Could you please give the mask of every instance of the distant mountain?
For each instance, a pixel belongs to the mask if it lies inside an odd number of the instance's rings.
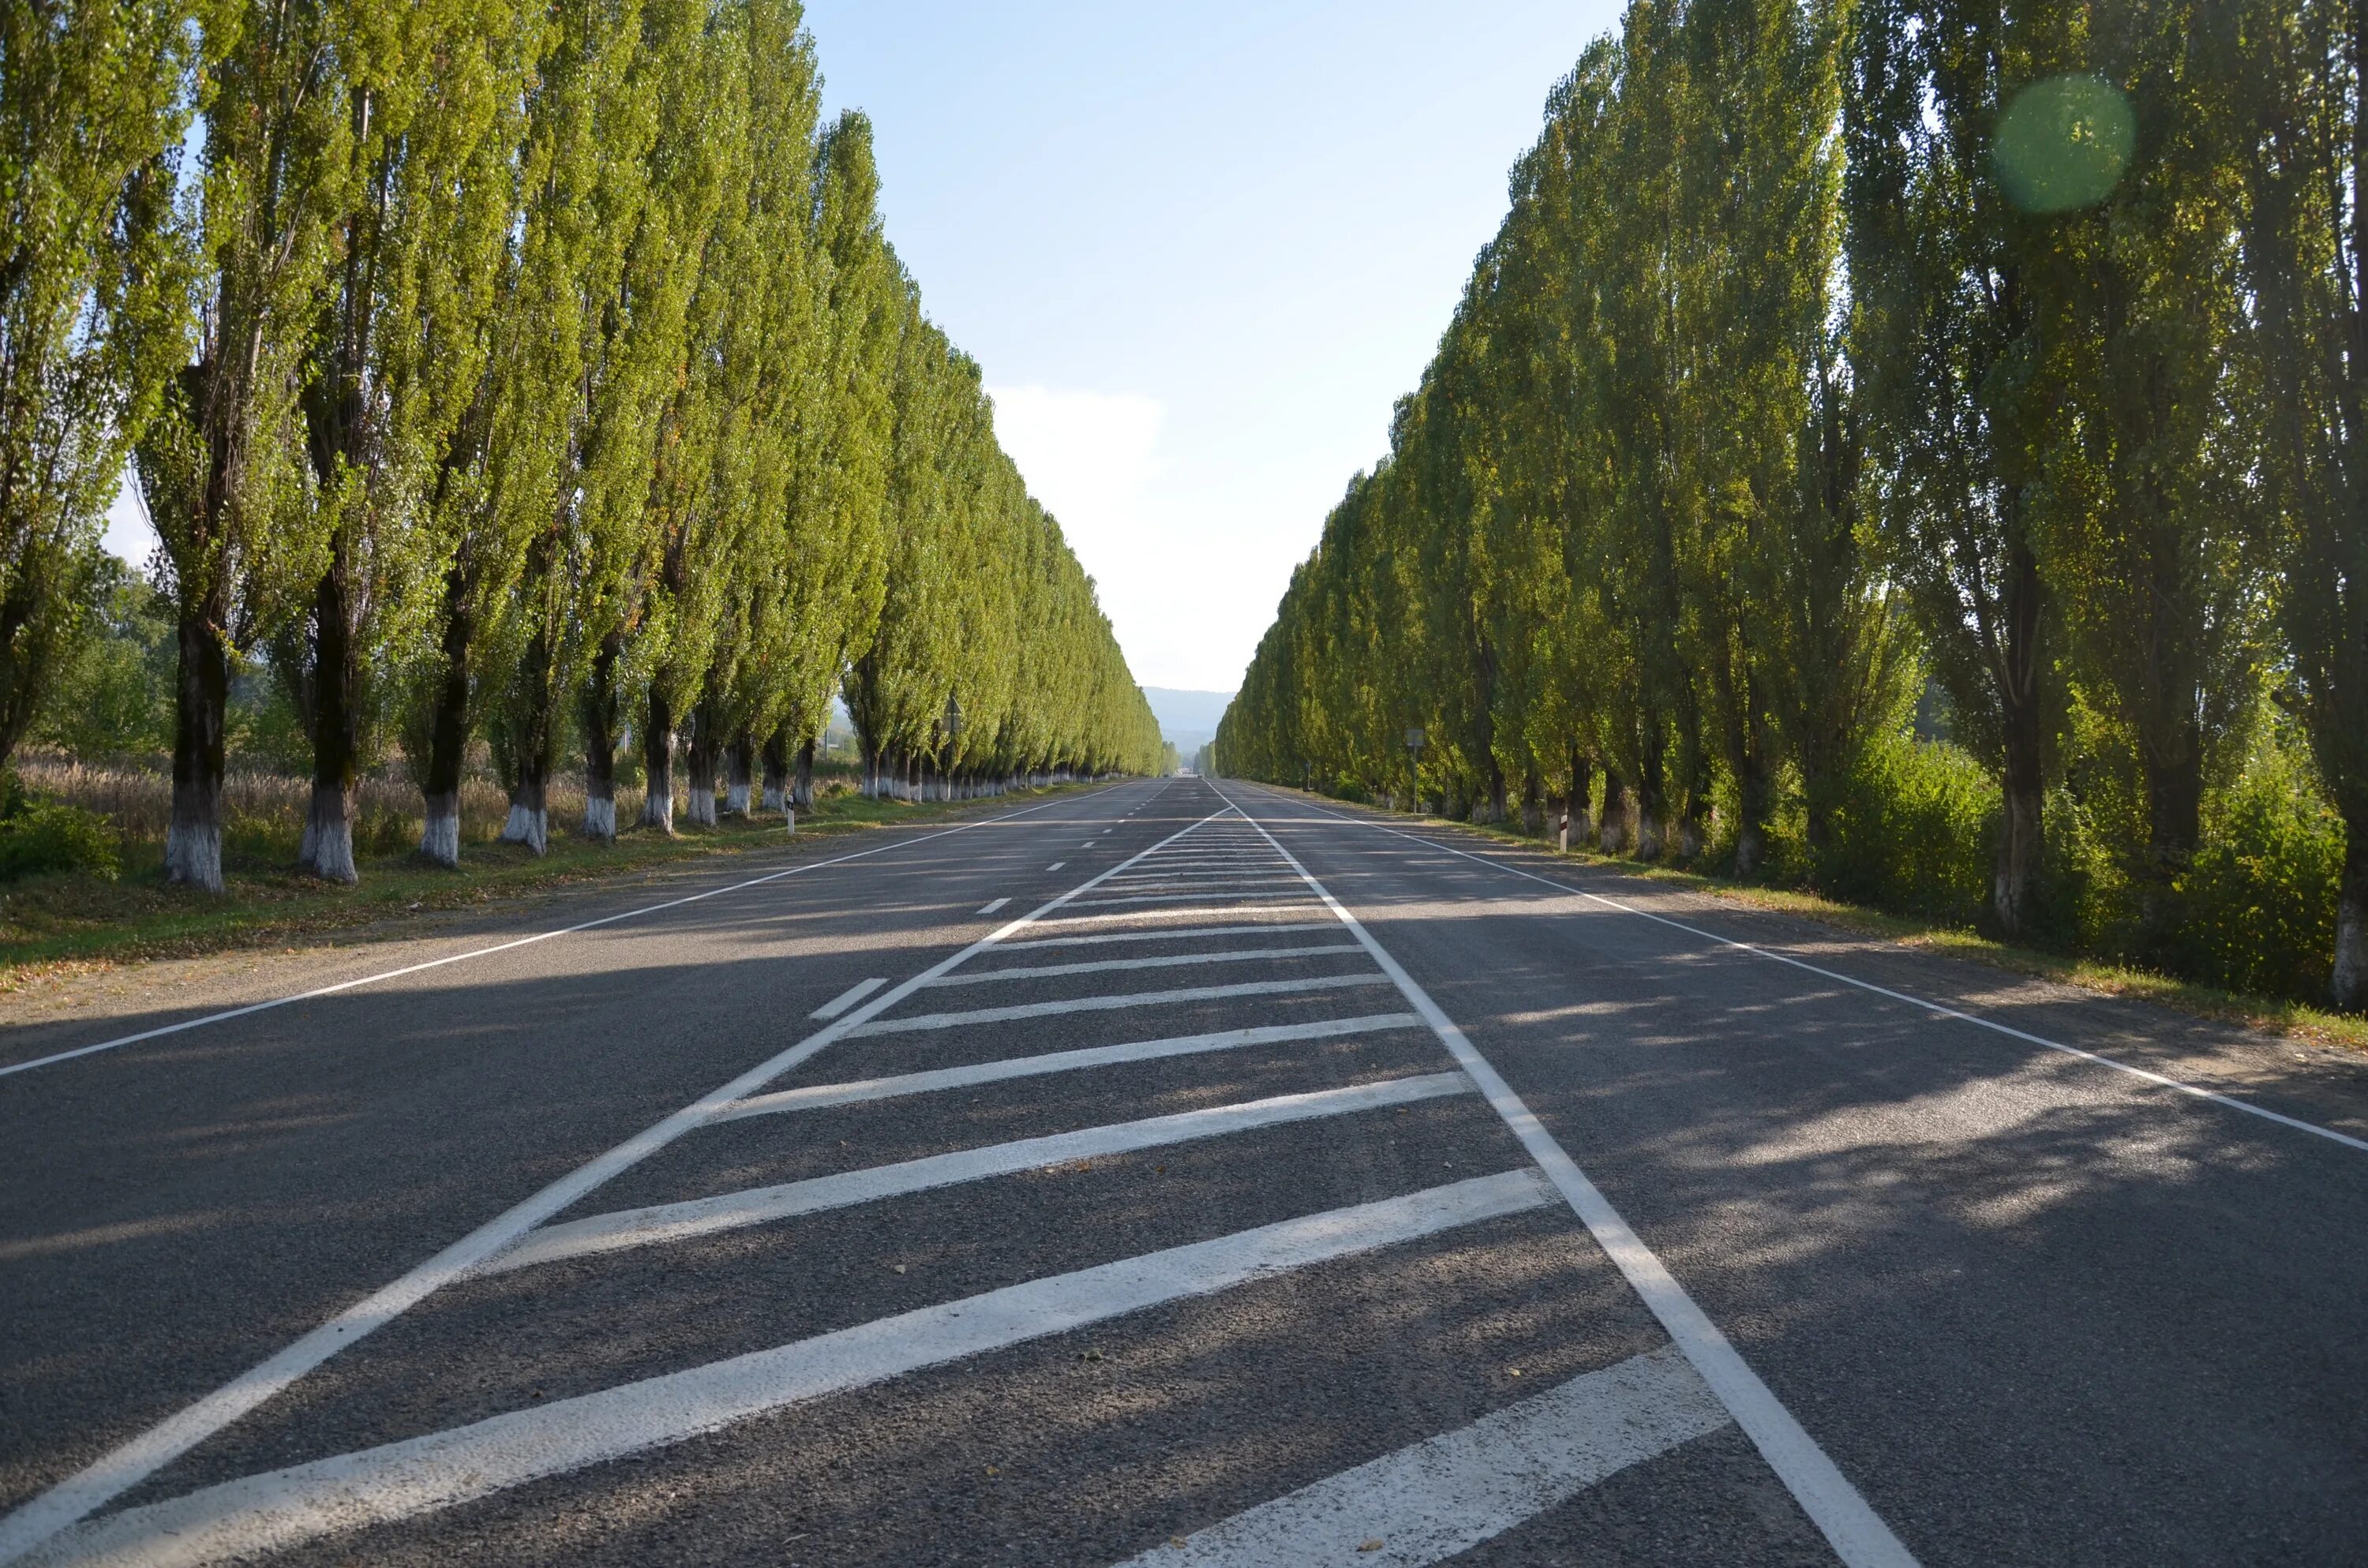
[[[1145,687],[1142,688],[1160,725],[1164,738],[1177,746],[1180,760],[1188,764],[1198,748],[1212,738],[1222,715],[1232,699],[1234,693]]]

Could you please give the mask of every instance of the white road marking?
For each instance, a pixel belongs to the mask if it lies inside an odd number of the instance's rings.
[[[976,912],[982,915],[992,915],[1005,906],[1010,902],[1009,897],[997,897]]]
[[[1418,1568],[1465,1551],[1618,1472],[1729,1425],[1728,1413],[1673,1346],[1584,1375],[1463,1427],[1390,1453],[1127,1560],[1120,1568]]]
[[[1400,1012],[1323,1020],[1308,1024],[1256,1027],[1081,1049],[872,1079],[812,1085],[753,1096],[717,1113],[718,1121],[956,1088],[1014,1078],[1264,1044],[1330,1038],[1422,1026],[1417,1015]]]
[[[860,982],[811,1013],[810,1017],[818,1020],[829,1020],[847,1011],[872,992],[886,983],[884,977],[873,977]]]
[[[996,969],[980,971],[955,971],[929,983],[938,987],[1106,971],[1125,971],[1223,962],[1252,961],[1362,951],[1355,943],[1290,947],[1273,947],[1170,955],[1128,960],[1111,960]]]
[[[1243,812],[1365,948],[1467,1073],[1722,1402],[1849,1568],[1916,1568],[1916,1559],[1665,1267],[1462,1031],[1358,920],[1269,832]]]
[[[2046,1038],[1975,1014],[1869,982],[1755,944],[1736,940],[1500,861],[1340,813],[1322,812],[1336,820],[1394,834],[1412,841],[1595,903],[1770,961],[1780,963],[1941,1017],[1971,1025],[2135,1077],[2188,1096],[2242,1112],[2362,1152],[2368,1152],[2368,1140],[2281,1113],[2222,1092],[2211,1090],[2100,1053]]]
[[[1047,868],[1048,871],[1059,871],[1065,864],[1065,860],[1062,861],[1056,861],[1053,863]]]
[[[591,1216],[545,1227],[480,1267],[481,1274],[492,1274],[556,1260],[664,1244],[1052,1165],[1469,1092],[1471,1081],[1456,1071],[1219,1106],[959,1151],[782,1184]]]
[[[975,823],[969,823],[842,856],[809,862],[723,887],[470,950],[229,1009],[12,1064],[0,1065],[1,1077],[329,995],[576,934],[773,882],[787,877],[835,866],[1048,810],[1065,801],[1053,801]]]
[[[1298,912],[1263,904],[1217,904],[1203,906],[1134,910],[1087,915],[1064,916],[1038,923],[1049,929],[1118,923],[1136,923],[1153,919],[1182,916],[1211,917]],[[1033,946],[1049,945],[1046,941],[1015,945]],[[1305,901],[1312,906],[1316,901]]]
[[[847,1035],[852,1028],[909,996],[926,982],[1030,925],[1127,866],[1194,831],[1206,816],[1010,922],[873,998],[541,1189],[211,1392],[138,1433],[0,1519],[0,1564],[12,1562],[271,1398],[341,1350],[365,1337],[582,1198]]]
[[[873,1018],[848,1032],[867,1037],[894,1033],[927,1031],[972,1025],[1089,1011],[1124,1009],[1249,995],[1270,995],[1390,983],[1387,974],[1359,974],[1244,983],[1142,993],[1099,995],[886,1019]]]
[[[1166,892],[1076,901],[1073,907],[1111,907],[1165,903],[1176,899],[1201,898],[1220,890],[1203,889],[1179,889]],[[1304,900],[1304,893],[1296,887],[1269,892],[1224,890],[1224,895],[1240,903],[1273,900]]]
[[[1099,945],[1136,941],[1189,939],[1245,935],[1333,930],[1338,923],[1327,918],[1316,921],[1280,922],[1199,927],[1171,927],[1050,938],[1002,944],[1003,950],[1019,952],[1046,948]]]
[[[916,1310],[792,1344],[515,1412],[434,1434],[222,1483],[179,1497],[122,1511],[71,1530],[37,1560],[45,1564],[140,1564],[143,1568],[183,1568],[290,1548],[324,1536],[438,1511],[532,1481],[712,1432],[803,1402],[1058,1334],[1132,1312],[1543,1206],[1552,1196],[1531,1170],[1485,1176],[1352,1208],[1336,1210]]]

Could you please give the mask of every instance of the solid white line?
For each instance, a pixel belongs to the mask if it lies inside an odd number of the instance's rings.
[[[1421,1026],[1418,1016],[1401,1012],[1323,1020],[1308,1024],[1256,1027],[1067,1051],[886,1077],[811,1085],[753,1096],[717,1113],[719,1121],[962,1087],[1015,1078],[1257,1045],[1329,1038]]]
[[[1465,1551],[1622,1471],[1729,1425],[1728,1415],[1682,1356],[1670,1346],[1585,1375],[1458,1429],[1393,1452],[1127,1560],[1120,1568],[1360,1568],[1370,1565],[1417,1568]]]
[[[1089,1011],[1128,1009],[1241,996],[1281,994],[1391,983],[1385,974],[1349,974],[1173,989],[1163,991],[1091,996],[869,1021],[849,1033],[863,1036],[932,1030],[971,1025]]]
[[[2189,1096],[2241,1112],[2366,1153],[2368,1140],[2282,1113],[2222,1092],[2212,1090],[2098,1052],[2044,1037],[1972,1013],[1865,981],[1764,947],[1730,938],[1497,860],[1340,813],[1320,812],[1341,822],[1375,828],[1595,903],[1761,959],[1795,968],[1938,1016],[1971,1025],[2118,1072]]]
[[[323,1536],[446,1508],[532,1481],[719,1430],[785,1407],[1142,1311],[1538,1207],[1552,1199],[1531,1170],[1496,1175],[1293,1220],[916,1310],[799,1342],[519,1411],[438,1433],[238,1480],[97,1519],[59,1540],[42,1562],[182,1568],[289,1548]]]
[[[873,977],[858,983],[840,994],[812,1012],[809,1017],[825,1021],[836,1017],[848,1010],[872,992],[886,983],[884,977]]]
[[[1225,962],[1249,961],[1362,951],[1353,943],[1291,947],[1274,947],[1169,955],[1131,960],[1112,960],[996,969],[990,971],[951,973],[929,983],[936,987],[1088,973]]]
[[[246,1372],[127,1440],[0,1519],[0,1564],[13,1561],[281,1392],[334,1355],[373,1332],[609,1181],[844,1037],[856,1026],[912,994],[921,984],[1016,932],[1132,862],[1122,861],[873,998],[542,1188],[393,1281],[332,1317]],[[1162,846],[1191,834],[1198,821],[1161,842]]]
[[[566,1258],[676,1242],[806,1214],[1083,1160],[1469,1092],[1472,1083],[1460,1073],[1445,1073],[1260,1099],[968,1149],[782,1184],[582,1218],[541,1229],[479,1269],[487,1275]]]
[[[992,915],[1008,903],[1010,899],[1007,896],[995,899],[976,912],[982,915]]]
[[[1308,885],[1357,937],[1467,1073],[1720,1399],[1849,1568],[1915,1568],[1915,1558],[1624,1220],[1462,1031],[1354,915],[1268,832],[1267,838],[1305,877]]]
[[[478,958],[504,952],[739,892],[807,871],[828,868],[1030,814],[1068,802],[1057,800],[974,823],[965,824],[843,856],[805,863],[726,886],[459,953],[230,1009],[1,1067],[0,1078],[128,1045],[209,1026]]]

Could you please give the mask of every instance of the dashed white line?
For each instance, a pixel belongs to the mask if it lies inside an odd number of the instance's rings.
[[[813,1011],[809,1017],[814,1019],[827,1021],[847,1011],[871,993],[886,983],[884,977],[874,977],[859,982],[838,995]]]
[[[1107,1319],[1540,1207],[1553,1197],[1531,1169],[1479,1177],[1373,1203],[1336,1210],[916,1310],[799,1342],[518,1411],[438,1433],[218,1484],[177,1498],[125,1510],[68,1531],[42,1559],[55,1564],[136,1561],[151,1568],[181,1568],[287,1549],[330,1534],[438,1511],[524,1483],[722,1429],[796,1403],[1095,1324]]]
[[[977,913],[981,915],[992,915],[1007,905],[1010,902],[1009,897],[997,897],[981,908]]]
[[[1355,943],[1228,949],[1222,951],[1164,955],[1140,959],[1091,960],[1068,963],[1003,968],[976,971],[954,971],[931,982],[932,986],[941,987],[1098,972],[1128,971],[1214,963],[1265,960],[1362,951]]]
[[[1065,864],[1065,860],[1053,862],[1047,868],[1048,871],[1057,871],[1063,869]]]
[[[1002,944],[1001,950],[1017,952],[1043,948],[1083,946],[1152,940],[1191,939],[1245,935],[1331,930],[1337,927],[1336,922],[1328,918],[1315,921],[1281,922],[1197,927],[1186,926],[1055,937]]]
[[[545,1227],[484,1266],[480,1272],[491,1274],[561,1259],[665,1244],[1046,1166],[1466,1093],[1473,1085],[1461,1072],[1417,1076],[1219,1106],[943,1153],[784,1184],[592,1216]]]

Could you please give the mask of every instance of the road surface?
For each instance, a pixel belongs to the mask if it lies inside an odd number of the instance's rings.
[[[584,894],[564,919],[274,961],[216,994],[144,994],[100,1017],[0,1029],[0,1562],[54,1563],[1478,1564],[2311,1564],[2368,1562],[2368,1074],[2355,1062],[1722,904],[1635,879],[1224,780],[1132,782],[968,823],[706,871],[670,891]]]

